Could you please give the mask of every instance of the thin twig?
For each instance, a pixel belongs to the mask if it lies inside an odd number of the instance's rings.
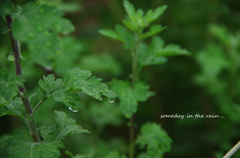
[[[42,99],[36,106],[33,111],[32,114],[34,117],[35,113],[40,106],[46,99]]]
[[[240,140],[229,152],[222,158],[230,158],[240,147]]]
[[[11,42],[13,52],[15,61],[15,71],[16,75],[22,76],[21,68],[20,55],[20,51],[19,46],[17,41],[13,38],[11,29],[12,17],[10,15],[6,15],[5,17],[6,19],[9,31],[9,34]],[[34,142],[41,142],[41,140],[38,133],[35,122],[34,118],[33,120],[29,121],[30,134],[33,136]],[[30,105],[30,103],[28,97],[21,97],[21,99],[23,103],[27,116],[32,114],[32,109]],[[23,86],[19,86],[19,90],[21,93],[25,93],[26,91],[24,85]]]

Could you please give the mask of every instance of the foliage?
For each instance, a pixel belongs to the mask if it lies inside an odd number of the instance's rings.
[[[36,5],[33,1],[27,0],[12,1],[8,0],[0,0],[0,107],[0,157],[31,157],[114,158],[136,157],[141,158],[159,157],[174,158],[196,157],[217,158],[223,157],[239,140],[239,83],[239,24],[239,1],[165,1],[153,0],[147,1],[125,0],[84,1],[80,0],[36,0]],[[20,57],[22,76],[15,74],[15,52],[13,48],[20,50]],[[158,119],[163,115],[177,114],[185,115],[184,119]],[[186,118],[195,114],[221,116],[217,118]],[[36,138],[30,137],[38,132],[42,143],[33,142]],[[90,77],[73,80],[79,75],[84,76],[83,72],[87,73]],[[26,104],[29,100],[31,109],[26,110]],[[238,151],[231,157],[240,157]],[[75,72],[68,77],[67,72]],[[27,92],[21,91],[24,86]],[[33,131],[34,123],[37,130]],[[12,46],[12,40],[17,47]]]
[[[170,151],[171,147],[171,143],[172,141],[168,136],[166,132],[161,128],[161,126],[155,123],[145,123],[141,128],[141,133],[138,137],[136,141],[136,143],[143,147],[146,145],[147,145],[147,153],[140,156],[138,157],[162,157],[164,153],[165,152]]]

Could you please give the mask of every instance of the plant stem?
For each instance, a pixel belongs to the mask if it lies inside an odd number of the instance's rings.
[[[34,116],[35,114],[35,113],[40,106],[46,99],[45,98],[41,100],[36,106],[33,111],[31,115]]]
[[[12,35],[11,27],[12,19],[10,15],[6,15],[5,17],[6,19],[9,31],[9,34],[11,42],[13,52],[15,61],[15,69],[16,75],[22,76],[21,68],[20,55],[20,51],[18,43],[19,42],[15,40]],[[34,117],[33,120],[29,121],[29,127],[30,133],[33,137],[34,142],[41,142],[40,136],[39,136],[35,122]],[[23,103],[26,113],[27,116],[32,114],[32,109],[30,105],[30,103],[28,97],[21,97],[21,99]],[[26,91],[24,85],[23,86],[19,86],[19,90],[21,93],[25,93]]]
[[[135,37],[136,47],[135,49],[131,51],[132,57],[132,75],[131,88],[134,89],[134,83],[136,80],[138,76],[137,67],[137,52],[139,41],[138,42],[138,37],[135,33]],[[129,130],[130,140],[129,157],[129,158],[133,158],[134,156],[134,144],[135,138],[134,121],[134,113],[130,119],[130,128]]]
[[[135,137],[134,124],[134,113],[130,119],[130,130],[129,128],[130,136],[130,141],[129,154],[129,158],[133,158],[134,156],[134,141]]]

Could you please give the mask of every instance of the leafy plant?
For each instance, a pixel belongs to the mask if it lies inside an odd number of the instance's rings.
[[[36,63],[46,68],[51,69],[56,67],[58,58],[54,57],[61,55],[60,39],[57,33],[61,33],[65,34],[73,31],[73,26],[69,20],[62,18],[63,14],[54,7],[50,6],[30,3],[25,5],[16,9],[10,1],[5,0],[0,3],[1,14],[6,20],[11,41],[13,53],[16,73],[16,77],[10,79],[6,68],[0,66],[0,83],[1,89],[0,98],[0,116],[9,115],[18,116],[25,122],[29,129],[30,134],[18,136],[5,136],[1,137],[1,156],[6,157],[60,157],[59,148],[64,148],[62,141],[67,136],[83,133],[89,133],[89,131],[82,128],[74,119],[70,118],[62,111],[55,111],[57,125],[37,128],[34,117],[40,105],[49,98],[53,98],[57,102],[61,102],[67,106],[71,111],[76,112],[82,107],[81,100],[79,94],[80,91],[93,97],[98,100],[102,100],[102,96],[115,99],[116,95],[105,83],[101,83],[102,79],[92,76],[91,72],[77,68],[67,69],[62,79],[55,79],[55,75],[51,74],[39,80],[39,86],[41,90],[41,99],[35,106],[33,102],[35,94],[29,95],[26,91],[24,84],[25,81],[22,77],[21,58],[23,58],[20,53],[20,42],[26,43],[29,49],[29,52]]]
[[[138,140],[135,142],[134,122],[134,115],[137,111],[138,102],[142,101],[146,101],[149,97],[154,96],[154,92],[149,91],[149,86],[139,79],[139,75],[143,67],[151,65],[159,65],[163,64],[167,61],[166,57],[170,56],[181,55],[189,55],[188,51],[180,48],[178,45],[170,45],[164,46],[163,40],[158,36],[154,36],[166,28],[156,24],[151,25],[151,23],[161,16],[167,7],[165,5],[157,8],[156,10],[149,10],[145,15],[142,9],[136,10],[132,4],[128,1],[124,0],[123,5],[126,11],[127,15],[123,22],[125,26],[120,25],[116,25],[115,30],[102,29],[98,32],[106,36],[122,42],[125,49],[130,51],[132,58],[132,74],[130,75],[131,81],[113,80],[111,83],[112,88],[116,93],[120,100],[120,106],[125,117],[130,119],[130,132],[129,157],[132,158],[134,157],[134,149],[135,143],[138,143],[143,146],[146,144],[148,146],[146,154],[139,155],[139,157],[161,157],[165,152],[170,150],[171,140],[165,132],[160,126],[161,125],[146,123],[142,128],[142,136],[139,136]],[[154,141],[155,136],[151,136],[151,132],[146,129],[150,128],[149,129],[153,128],[153,133],[156,129],[160,133],[164,133],[160,139],[158,137]],[[152,41],[150,44],[146,44],[144,41],[148,38],[153,36]],[[146,134],[148,136],[143,136]],[[163,139],[164,141],[159,140]]]
[[[239,124],[239,114],[240,110],[238,93],[240,93],[239,88],[239,74],[238,72],[240,67],[239,63],[239,42],[240,40],[239,31],[236,32],[236,34],[233,34],[224,26],[210,24],[208,28],[209,32],[217,41],[214,43],[210,44],[204,49],[199,52],[195,57],[200,66],[201,70],[199,74],[195,76],[196,83],[204,87],[206,93],[210,95],[212,99],[209,98],[209,102],[214,105],[219,113],[230,120],[235,124]],[[235,126],[226,122],[222,122],[222,126],[218,126],[218,130],[223,132],[227,128],[233,130],[227,134],[229,135],[224,138],[224,145],[221,140],[218,142],[222,136],[223,135],[219,133],[214,136],[213,140],[220,145],[221,152],[220,150],[215,153],[216,157],[223,157],[226,152],[232,147],[231,140],[238,135]]]

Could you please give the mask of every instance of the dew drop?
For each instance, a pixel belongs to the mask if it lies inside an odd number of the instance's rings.
[[[114,103],[114,102],[116,98],[108,98],[108,102],[110,103]]]
[[[12,53],[8,53],[7,56],[6,56],[8,61],[14,61],[15,59],[14,60],[14,55]]]
[[[78,112],[79,110],[79,108],[75,108],[77,109],[69,107],[69,110],[73,112]]]

